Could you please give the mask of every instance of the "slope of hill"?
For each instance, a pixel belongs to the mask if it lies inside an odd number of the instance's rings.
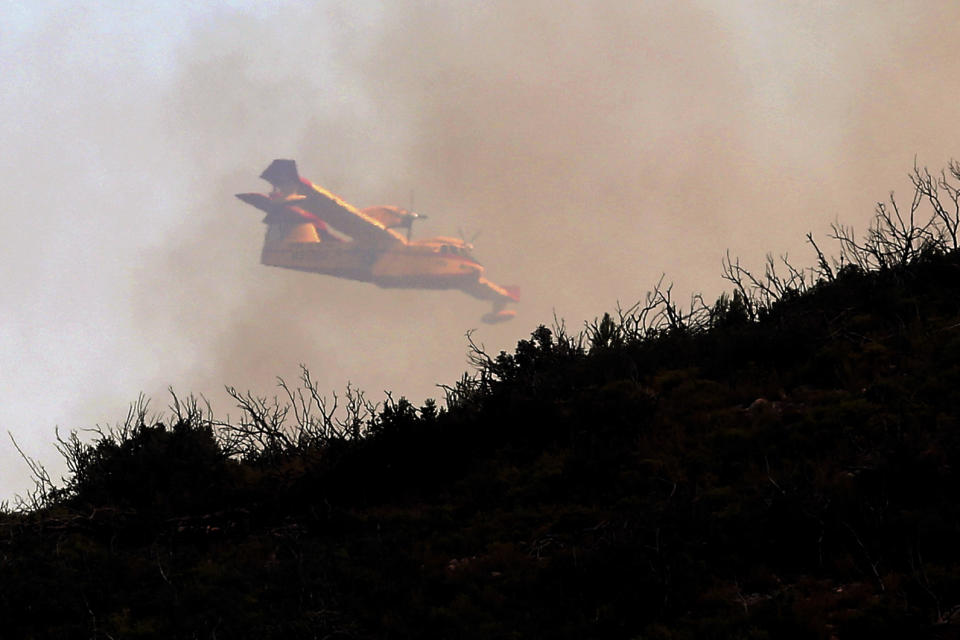
[[[922,250],[897,264],[833,269],[822,280],[761,300],[747,290],[682,314],[659,287],[644,308],[599,320],[578,336],[541,326],[511,354],[490,355],[474,345],[475,372],[447,388],[447,406],[414,407],[402,399],[375,407],[351,390],[346,417],[336,418],[308,377],[280,403],[236,393],[246,411],[239,423],[219,424],[188,399],[164,421],[135,408],[125,426],[87,445],[72,437],[60,442],[73,474],[65,488],[41,480],[32,505],[0,514],[0,637],[367,638],[743,638],[960,637],[960,251]]]

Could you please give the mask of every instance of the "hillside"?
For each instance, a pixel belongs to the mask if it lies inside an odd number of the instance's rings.
[[[74,434],[60,442],[73,474],[65,487],[54,487],[39,468],[37,493],[0,516],[0,637],[21,638],[761,638],[960,638],[960,253],[941,236],[937,243],[908,241],[908,251],[883,264],[871,264],[871,245],[842,245],[844,255],[807,276],[780,278],[770,268],[759,278],[728,262],[735,294],[682,311],[659,285],[642,305],[600,319],[581,333],[541,326],[512,353],[489,354],[472,344],[473,371],[446,389],[446,403],[414,407],[402,398],[374,405],[351,389],[338,410],[319,394],[306,372],[300,387],[284,386],[277,401],[234,392],[245,414],[233,424],[219,423],[193,399],[177,400],[172,416],[151,418],[142,402],[134,406],[125,424],[85,445]]]

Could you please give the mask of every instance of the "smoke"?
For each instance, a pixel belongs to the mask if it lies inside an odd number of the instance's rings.
[[[230,411],[223,384],[271,396],[278,375],[293,379],[303,362],[323,389],[341,389],[349,380],[376,398],[385,389],[420,402],[464,371],[467,330],[492,351],[509,348],[555,314],[573,328],[621,302],[630,305],[665,273],[679,293],[720,294],[720,260],[726,250],[758,265],[766,252],[787,253],[800,265],[813,261],[802,240],[807,230],[823,235],[835,218],[861,225],[890,188],[905,191],[912,157],[935,168],[957,153],[960,75],[954,51],[960,13],[953,3],[927,3],[922,7],[855,2],[838,6],[707,2],[495,2],[409,2],[382,7],[287,3],[236,9],[186,9],[151,15],[119,8],[49,11],[7,27],[0,48],[5,76],[0,103],[6,149],[0,165],[6,202],[1,247],[10,270],[1,289],[0,382],[8,390],[0,420],[34,454],[46,459],[54,423],[69,428],[114,421],[141,390],[162,410],[168,388],[207,395],[220,415]],[[267,188],[256,176],[274,157],[296,158],[303,174],[356,205],[397,204],[430,216],[414,228],[415,236],[472,234],[490,280],[522,287],[517,320],[491,328],[478,323],[487,306],[458,292],[402,291],[260,266],[261,214],[232,198],[236,192]],[[25,485],[10,447],[3,449],[3,496]]]

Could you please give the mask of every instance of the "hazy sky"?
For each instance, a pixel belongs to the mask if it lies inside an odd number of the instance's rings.
[[[273,395],[277,375],[295,379],[299,362],[308,366],[323,389],[338,390],[350,380],[378,400],[386,388],[420,403],[464,372],[467,330],[491,350],[508,349],[555,313],[574,328],[617,304],[639,300],[664,271],[683,297],[695,289],[713,298],[724,288],[719,266],[726,249],[757,266],[769,250],[811,264],[804,233],[824,235],[836,218],[862,226],[891,188],[909,198],[906,174],[915,159],[937,169],[960,152],[959,4],[952,2],[631,1],[343,2],[0,2],[0,187],[4,194],[0,224],[0,426],[57,475],[62,471],[52,444],[55,425],[66,430],[116,422],[142,390],[159,410],[169,403],[165,388],[208,395],[218,414],[237,413],[222,395],[223,384]],[[398,291],[260,266],[261,214],[233,198],[233,193],[269,188],[256,177],[276,157],[296,158],[303,174],[359,206],[398,203],[430,216],[415,231],[418,236],[481,232],[475,244],[492,280],[523,290],[516,320],[491,328],[478,323],[488,306],[457,292]],[[0,498],[29,486],[27,470],[6,438],[0,444]]]

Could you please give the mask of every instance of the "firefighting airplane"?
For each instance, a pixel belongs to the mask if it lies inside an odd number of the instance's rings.
[[[491,324],[507,321],[517,314],[504,306],[519,299],[517,287],[501,287],[483,277],[484,267],[471,256],[472,245],[461,239],[438,237],[416,241],[410,241],[410,230],[415,219],[425,217],[394,206],[381,206],[358,209],[326,190],[299,176],[294,160],[277,159],[259,176],[274,186],[271,194],[253,193],[237,193],[237,198],[265,212],[266,234],[261,256],[261,264],[329,275],[371,283],[385,288],[458,289],[473,297],[493,302],[493,309],[482,316],[481,321]],[[396,228],[407,228],[405,236]]]

